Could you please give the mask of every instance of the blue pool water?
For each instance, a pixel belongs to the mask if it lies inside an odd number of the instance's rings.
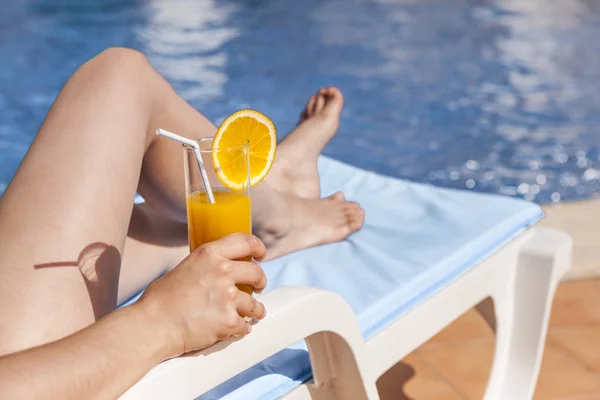
[[[292,129],[308,96],[323,85],[338,85],[347,98],[340,131],[324,153],[358,166],[389,175],[442,186],[515,195],[539,202],[570,200],[600,195],[600,2],[592,0],[368,0],[219,0],[136,0],[2,1],[0,8],[0,193],[10,180],[60,87],[79,64],[109,46],[126,46],[140,49],[188,101],[217,123],[236,109],[250,107],[263,111],[274,120],[281,136]]]

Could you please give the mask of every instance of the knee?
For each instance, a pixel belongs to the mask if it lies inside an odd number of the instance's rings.
[[[153,71],[152,67],[150,63],[143,53],[133,49],[116,47],[106,49],[83,65],[80,69],[91,71],[96,78],[102,78],[109,82],[116,80],[125,82],[130,85],[141,80],[147,79],[149,71]]]
[[[96,60],[98,62],[121,65],[148,65],[149,63],[147,59],[143,53],[137,50],[123,47],[115,47],[106,49],[93,58],[92,61]]]

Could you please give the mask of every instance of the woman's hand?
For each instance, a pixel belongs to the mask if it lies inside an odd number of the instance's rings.
[[[220,340],[244,336],[250,332],[252,326],[243,316],[261,320],[265,315],[264,305],[248,294],[238,289],[235,284],[244,284],[252,286],[256,292],[260,292],[266,287],[266,276],[260,266],[253,262],[237,261],[233,260],[249,257],[260,260],[267,253],[264,244],[255,236],[244,234],[234,234],[199,247],[171,271],[151,284],[137,303],[131,307],[137,307],[156,321],[157,329],[165,328],[167,340],[172,341],[169,345],[169,358],[191,351],[205,348]]]

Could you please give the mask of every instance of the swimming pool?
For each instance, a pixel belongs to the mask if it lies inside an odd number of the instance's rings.
[[[0,18],[0,193],[12,177],[60,87],[79,64],[109,46],[126,46],[141,49],[184,97],[216,123],[238,108],[251,107],[262,111],[273,119],[281,136],[292,129],[307,97],[323,85],[338,85],[347,98],[339,133],[325,151],[327,155],[383,174],[450,187],[520,196],[538,203],[596,197],[600,190],[600,2],[579,0],[469,0],[325,0],[284,1],[278,0],[197,1],[185,0],[76,0],[62,1],[22,0],[3,3]]]

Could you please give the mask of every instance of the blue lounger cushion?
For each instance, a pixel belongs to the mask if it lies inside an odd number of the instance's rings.
[[[356,314],[365,339],[369,339],[403,314],[446,286],[542,217],[543,213],[537,205],[512,198],[445,189],[386,177],[356,168],[322,156],[319,162],[322,192],[325,196],[341,189],[348,199],[360,202],[367,214],[363,229],[340,243],[304,250],[262,265],[268,276],[268,291],[286,285],[313,286],[337,293],[347,300]],[[311,367],[305,345],[301,342],[271,357],[204,395],[200,399],[276,399],[311,377]]]

